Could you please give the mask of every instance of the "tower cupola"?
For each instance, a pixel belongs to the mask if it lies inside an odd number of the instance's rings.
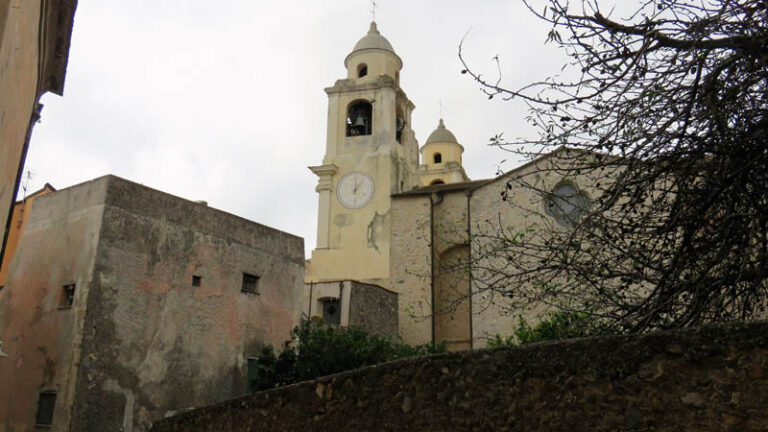
[[[420,175],[423,186],[434,184],[463,182],[469,180],[462,166],[462,155],[464,148],[458,141],[453,133],[445,127],[443,119],[440,119],[437,127],[429,136],[425,144],[420,150],[422,163],[420,166]]]
[[[402,61],[396,53],[388,40],[379,33],[375,22],[371,22],[369,31],[364,37],[359,40],[349,55],[345,58],[345,66],[348,72],[348,78],[355,79],[364,79],[370,77],[374,78],[383,75],[387,75],[399,82],[399,72],[402,67]]]

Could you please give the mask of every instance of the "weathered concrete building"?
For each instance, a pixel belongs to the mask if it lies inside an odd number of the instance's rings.
[[[69,46],[77,0],[0,0],[0,227],[3,231],[0,252],[1,260],[5,246],[6,236],[26,154],[33,127],[39,118],[42,106],[39,102],[40,96],[49,91],[62,96],[69,51]]]
[[[172,411],[209,404],[246,394],[247,358],[257,355],[263,345],[281,345],[299,320],[303,286],[303,239],[194,202],[190,202],[113,176],[107,176],[36,198],[0,297],[0,334],[9,357],[0,360],[0,431],[32,431],[36,425],[55,431],[146,431],[152,422]]]

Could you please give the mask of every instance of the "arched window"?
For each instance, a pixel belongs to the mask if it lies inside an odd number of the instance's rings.
[[[347,136],[353,136],[370,135],[372,132],[372,104],[366,101],[357,101],[349,106],[347,120]]]
[[[435,164],[443,162],[442,161],[442,157],[440,153],[434,153],[433,156],[433,161]]]
[[[434,179],[430,184],[430,185],[445,184],[445,182],[443,180],[439,179]]]
[[[367,66],[365,63],[361,63],[363,64],[358,65],[357,69],[358,73],[358,77],[361,78],[367,76],[368,71],[367,70]]]

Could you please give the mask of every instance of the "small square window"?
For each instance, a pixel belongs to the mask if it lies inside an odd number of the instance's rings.
[[[258,290],[258,286],[259,276],[251,275],[252,274],[243,273],[242,287],[241,291],[245,293],[255,294],[259,294]]]
[[[202,280],[201,276],[192,275],[192,286],[195,287],[200,287],[201,285],[201,280]]]
[[[72,307],[74,302],[75,289],[76,285],[74,284],[67,284],[62,287],[62,290],[60,302],[60,308],[64,309]]]
[[[35,424],[39,426],[51,426],[52,424],[55,406],[56,396],[55,392],[46,391],[39,394]]]

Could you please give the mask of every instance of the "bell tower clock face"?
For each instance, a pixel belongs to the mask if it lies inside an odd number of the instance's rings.
[[[369,203],[373,197],[375,188],[374,180],[368,174],[358,171],[346,173],[339,181],[336,190],[337,197],[340,203],[345,207],[351,209],[358,209],[363,207]]]

